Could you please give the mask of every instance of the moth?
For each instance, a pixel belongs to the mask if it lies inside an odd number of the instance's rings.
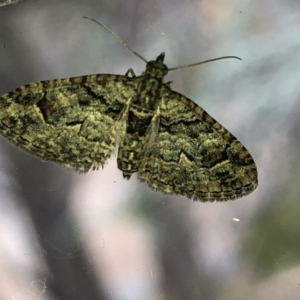
[[[205,201],[222,201],[239,198],[252,192],[258,185],[257,170],[254,160],[244,146],[226,129],[194,102],[181,94],[172,90],[170,84],[163,81],[169,70],[164,63],[165,54],[161,53],[155,60],[147,62],[145,72],[137,77],[131,69],[124,75],[99,74],[30,83],[5,94],[0,99],[0,133],[20,148],[43,160],[54,162],[63,166],[83,173],[103,167],[118,145],[117,160],[118,167],[122,172],[124,178],[129,179],[133,173],[137,173],[139,180],[147,183],[149,187],[167,194],[183,195],[194,200]]]

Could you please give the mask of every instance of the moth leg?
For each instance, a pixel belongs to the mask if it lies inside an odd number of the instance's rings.
[[[117,142],[119,143],[122,138],[126,135],[127,125],[128,116],[129,112],[129,108],[130,108],[133,97],[131,97],[126,103],[123,108],[118,117],[116,121],[117,135]]]
[[[131,177],[132,173],[124,171],[122,171],[123,178],[127,180],[129,180]]]
[[[170,88],[171,88],[171,86],[173,82],[174,81],[169,81],[165,83],[164,84]]]
[[[135,78],[136,76],[132,68],[128,69],[128,70],[125,75],[126,77]],[[129,76],[130,75],[132,76]]]
[[[159,129],[160,117],[160,110],[159,105],[156,110],[149,126],[146,133],[146,138],[144,143],[143,152],[144,153],[143,156],[144,156],[146,160],[150,154],[151,148],[158,134]]]

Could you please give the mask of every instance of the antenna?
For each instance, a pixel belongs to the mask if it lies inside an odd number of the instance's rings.
[[[84,16],[83,18],[94,22],[99,25],[107,31],[121,44],[131,52],[134,54],[146,63],[148,62],[148,61],[135,51],[129,46],[116,34],[110,29],[105,25],[104,24],[99,22],[92,18]]]
[[[222,56],[224,57],[220,57],[212,59],[206,60],[204,61],[191,64],[179,66],[177,67],[170,68],[167,70],[171,71],[179,69],[187,68],[189,67],[196,66],[210,62],[216,61],[218,60],[234,58],[234,59],[243,60],[239,57],[235,56]]]
[[[146,63],[148,63],[148,61],[138,53],[135,51],[128,45],[116,34],[104,24],[94,19],[89,17],[83,16],[83,18],[94,22],[103,28],[108,32],[121,44],[131,52],[134,54]],[[242,59],[236,56],[222,56],[224,57],[220,57],[203,61],[191,64],[170,68],[167,70],[171,71],[179,69],[187,68],[189,67],[196,66],[210,62],[216,61],[218,60],[234,58],[235,59],[242,60]]]

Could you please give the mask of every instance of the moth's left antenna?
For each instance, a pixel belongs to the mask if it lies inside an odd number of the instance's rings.
[[[83,18],[94,22],[103,28],[107,31],[121,44],[131,52],[134,54],[146,63],[148,62],[147,60],[135,51],[128,45],[116,34],[109,28],[107,26],[100,22],[95,20],[95,19],[88,17],[84,16]]]

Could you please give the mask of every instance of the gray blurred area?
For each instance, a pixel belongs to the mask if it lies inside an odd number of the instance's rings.
[[[225,60],[187,69],[170,72],[166,80],[173,80],[172,88],[194,100],[243,142],[256,161],[259,174],[259,187],[254,193],[244,198],[224,203],[207,203],[193,202],[183,197],[163,195],[148,188],[133,176],[130,181],[125,181],[117,168],[114,154],[103,170],[80,175],[49,162],[42,162],[20,150],[3,138],[0,139],[0,299],[25,300],[80,300],[84,299],[123,300],[237,300],[242,299],[261,300],[300,299],[300,173],[300,131],[300,2],[295,0],[244,0],[222,1],[169,0],[153,1],[146,0],[64,1],[56,0],[38,1],[29,0],[0,8],[0,95],[30,82],[98,73],[125,74],[130,67],[138,74],[144,71],[145,64],[121,45],[100,27],[81,17],[89,16],[106,24],[128,44],[148,60],[155,59],[162,51],[166,52],[166,65],[173,67],[225,55],[238,55],[244,60]]]

